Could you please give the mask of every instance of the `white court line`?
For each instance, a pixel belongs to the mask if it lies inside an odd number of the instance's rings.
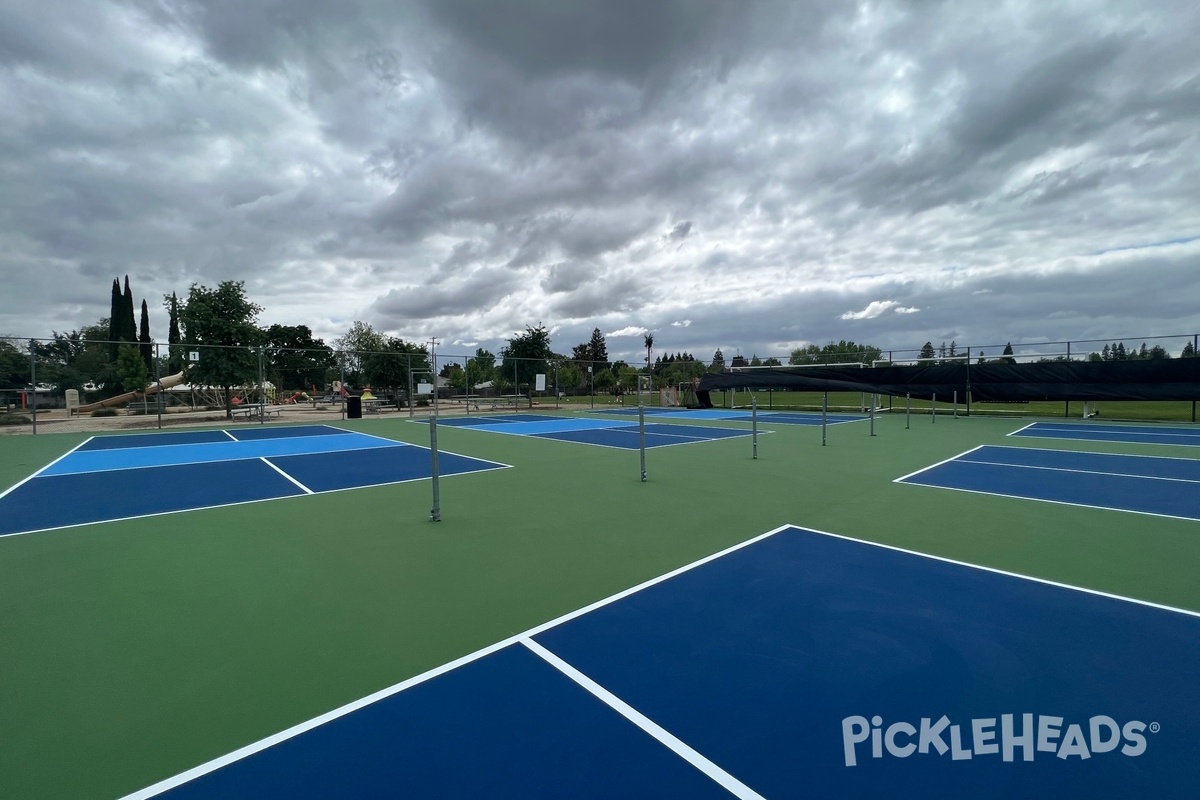
[[[238,439],[231,433],[225,429],[221,429],[221,432],[226,434],[230,439],[236,442],[242,441]]]
[[[260,460],[303,491],[307,494],[315,494],[315,492],[274,464],[265,457],[260,457]]]
[[[964,456],[977,451],[988,445],[979,445],[964,452],[922,468],[908,474],[895,479],[891,482],[898,483],[907,481],[908,479],[927,471],[956,460]]]
[[[999,497],[1044,503],[1111,512],[1117,512],[1194,522],[1200,521],[1193,517],[1109,506],[1096,505],[1069,501],[1048,499],[1029,496],[971,489],[917,481],[909,481],[905,485],[956,491],[990,497]],[[1119,599],[1134,600],[1130,598],[1122,598],[1113,594]],[[1177,611],[1182,610],[1163,606]]]
[[[231,507],[256,503],[295,499],[304,495],[285,496],[271,497],[205,506],[201,506],[116,518],[54,526],[44,528],[0,534],[0,539],[30,534],[49,532],[93,525],[124,522],[163,516]],[[430,480],[432,476],[421,476],[413,478],[310,492],[314,496],[423,481]],[[462,456],[491,466],[469,471],[440,475],[440,479],[469,475],[501,469],[511,469],[514,465],[470,456]],[[381,450],[386,448],[370,448],[376,450]],[[447,453],[451,455],[461,455],[456,453]],[[306,455],[322,455],[320,453]],[[255,460],[252,458],[240,460]]]
[[[1179,482],[1197,484],[1200,480],[1192,479],[1105,471],[1101,470],[1092,470],[1025,464],[1013,464],[1001,462],[977,461],[979,460],[963,459],[957,459],[955,463],[965,463],[989,466],[1007,467],[1017,469],[1027,469],[1090,475],[1098,475],[1127,478],[1133,478]]]
[[[1024,426],[1006,435],[1007,436],[1013,436],[1019,434],[1019,433],[1035,426],[1039,423],[1035,422],[1030,422]]]
[[[1,492],[0,493],[0,500],[21,486],[33,479],[39,476],[48,469],[78,450],[81,447],[97,437],[93,436],[89,436],[88,438],[42,467],[33,473]]]
[[[525,631],[502,640],[304,722],[123,797],[118,800],[147,800],[171,789],[405,690],[446,673],[577,618],[787,530],[793,529],[967,568],[1106,598],[1164,611],[1200,618],[1200,612],[1183,609],[1143,600],[957,560],[790,524],[786,524],[605,598]]]
[[[747,800],[766,800],[763,797],[681,740],[577,669],[541,645],[529,638],[523,638],[519,641],[531,651],[656,740],[713,780],[735,796]]]

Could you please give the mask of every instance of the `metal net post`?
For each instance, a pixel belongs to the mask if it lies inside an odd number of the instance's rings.
[[[758,455],[757,450],[758,445],[757,440],[758,435],[757,416],[757,403],[756,396],[752,392],[751,399],[752,421],[752,458],[756,460]]]

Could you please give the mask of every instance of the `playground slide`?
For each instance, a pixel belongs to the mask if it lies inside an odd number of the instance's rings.
[[[130,392],[119,395],[94,403],[79,406],[74,412],[81,414],[90,412],[101,408],[115,406],[130,402],[143,396],[153,395],[159,391],[159,384],[164,389],[173,387],[182,383],[185,375],[181,372],[176,374],[162,378],[160,382],[149,384],[147,388],[140,392]]]

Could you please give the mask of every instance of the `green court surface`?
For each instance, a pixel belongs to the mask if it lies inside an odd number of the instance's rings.
[[[790,523],[1187,609],[1200,610],[1200,522],[892,483],[895,479],[983,444],[1047,447],[1005,437],[1029,420],[928,418],[878,417],[873,438],[866,422],[830,427],[824,448],[819,427],[759,425],[775,432],[759,439],[756,461],[747,438],[647,451],[648,481],[640,482],[638,452],[439,427],[439,445],[446,450],[514,467],[441,481],[442,523],[429,522],[430,483],[418,481],[0,538],[0,795],[16,798],[116,798],[783,524]],[[86,439],[83,435],[51,434],[0,438],[0,492],[12,486]],[[402,420],[347,421],[340,426],[427,446],[429,428]],[[1062,441],[1054,449],[1181,457],[1177,447]],[[131,481],[127,492],[172,490]]]

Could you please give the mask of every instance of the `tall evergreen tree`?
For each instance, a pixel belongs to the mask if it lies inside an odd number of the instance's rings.
[[[169,299],[164,298],[169,312],[168,351],[168,370],[170,374],[175,374],[182,370],[182,350],[179,346],[181,339],[179,324],[179,306],[176,294],[173,291]]]
[[[933,359],[935,356],[935,351],[931,342],[927,341],[920,350],[919,355],[919,359],[924,360]]]
[[[136,317],[133,297],[128,276],[126,274],[125,279],[122,307],[123,311],[121,323],[120,337],[122,341],[133,344],[138,342]]]
[[[140,353],[150,375],[154,375],[153,355],[154,357],[149,328],[148,307],[144,298],[141,305],[141,312],[138,338]]]
[[[124,306],[119,279],[113,278],[108,337],[109,362],[115,362],[117,357],[120,337],[121,321]]]

